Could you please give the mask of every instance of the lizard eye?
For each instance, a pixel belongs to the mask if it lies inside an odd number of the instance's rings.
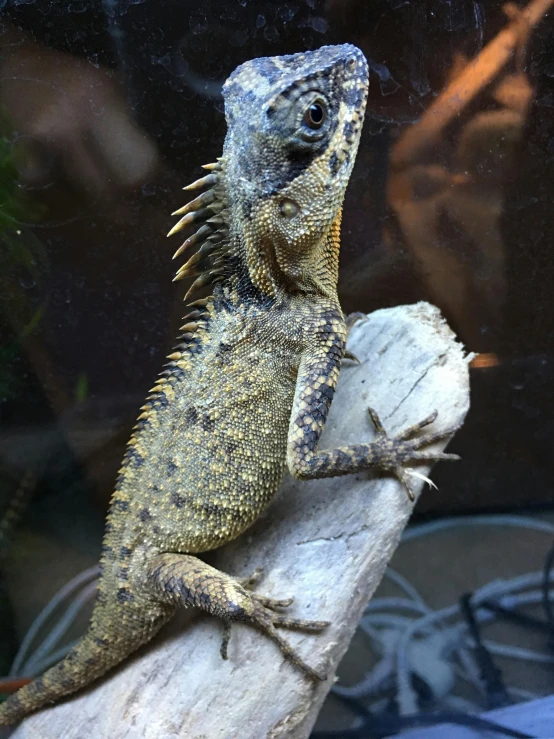
[[[327,110],[325,102],[320,99],[315,99],[306,110],[304,114],[304,123],[310,128],[316,130],[320,128],[325,122],[327,115]]]

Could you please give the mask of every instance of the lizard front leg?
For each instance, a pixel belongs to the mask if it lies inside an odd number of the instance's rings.
[[[301,360],[298,375],[294,402],[288,434],[287,463],[291,474],[297,478],[304,480],[349,474],[372,468],[391,473],[403,483],[411,500],[415,500],[404,466],[442,460],[457,460],[457,455],[438,452],[427,452],[419,450],[453,434],[456,428],[441,432],[413,438],[420,430],[434,421],[438,413],[433,412],[424,420],[409,427],[395,437],[389,438],[376,412],[367,408],[378,433],[375,442],[352,445],[328,450],[319,450],[318,445],[327,417],[338,379],[341,362],[345,351],[343,334],[338,331],[330,331],[322,336],[316,336],[317,342]]]
[[[292,599],[279,600],[252,593],[248,589],[259,578],[259,571],[250,577],[240,581],[208,565],[195,556],[173,553],[165,553],[155,557],[147,571],[148,587],[161,602],[184,607],[194,606],[223,619],[225,630],[221,651],[222,657],[226,660],[231,622],[249,623],[270,637],[279,647],[286,658],[313,679],[324,680],[324,676],[306,664],[290,645],[278,632],[276,627],[313,631],[319,631],[329,624],[325,622],[290,618],[278,612],[292,604]]]

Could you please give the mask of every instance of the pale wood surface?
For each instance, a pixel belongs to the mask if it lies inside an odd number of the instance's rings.
[[[210,557],[211,563],[241,577],[260,565],[268,572],[258,589],[275,597],[296,596],[291,612],[298,617],[328,619],[333,623],[322,635],[289,634],[291,641],[311,664],[327,671],[328,681],[315,685],[286,663],[274,643],[245,625],[234,626],[227,663],[220,659],[221,624],[214,618],[180,616],[146,650],[85,693],[27,719],[13,732],[14,739],[217,739],[301,739],[307,737],[333,680],[335,667],[346,650],[365,605],[378,584],[413,508],[397,481],[360,475],[301,483],[287,477],[280,494],[265,516],[240,539]],[[371,440],[374,433],[365,408],[370,404],[379,412],[388,431],[395,432],[438,409],[440,414],[431,429],[449,428],[462,423],[469,406],[468,358],[434,307],[423,303],[375,312],[353,326],[348,347],[362,363],[345,362],[321,447]],[[414,490],[423,484],[413,477]]]

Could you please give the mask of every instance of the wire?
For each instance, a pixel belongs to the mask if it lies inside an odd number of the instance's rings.
[[[41,660],[33,660],[32,667],[28,671],[29,677],[34,677],[45,671],[45,670],[65,657],[70,650],[81,640],[76,638],[75,640],[61,648],[47,655]]]
[[[40,664],[64,635],[74,622],[75,618],[80,610],[92,600],[96,593],[97,585],[95,581],[84,587],[71,604],[63,616],[45,639],[36,649],[31,658],[29,658],[21,668],[25,675],[35,675],[40,671],[34,665],[37,660]]]
[[[402,590],[405,597],[374,598],[366,610],[359,626],[382,657],[360,682],[351,686],[336,685],[332,691],[352,708],[358,706],[356,723],[361,724],[343,732],[315,732],[313,739],[328,737],[382,737],[409,727],[449,722],[520,738],[528,736],[477,717],[464,715],[463,710],[478,711],[473,703],[439,690],[436,697],[437,679],[427,681],[424,669],[414,670],[409,659],[413,641],[417,637],[418,651],[428,646],[431,660],[425,669],[441,664],[436,660],[452,660],[441,679],[462,678],[484,692],[473,650],[479,641],[471,637],[469,624],[462,622],[459,603],[435,611],[428,605],[417,590],[403,575],[389,567],[385,576]],[[82,572],[61,588],[33,622],[14,661],[10,676],[37,675],[64,656],[76,642],[54,649],[66,634],[76,615],[94,596],[98,567]],[[496,580],[477,590],[470,601],[475,624],[486,624],[500,617],[510,618],[530,627],[542,622],[513,610],[524,605],[543,602],[550,611],[554,626],[554,608],[549,600],[550,574],[554,561],[554,545],[542,571],[530,573],[507,580]],[[503,526],[523,528],[554,535],[554,525],[531,517],[494,515],[452,518],[411,527],[404,533],[403,542],[458,527],[473,526]],[[554,657],[530,650],[482,639],[481,645],[493,655],[552,664]],[[457,710],[434,714],[417,713],[421,699],[425,702],[436,700]],[[31,652],[38,635],[58,609],[65,608],[41,643]],[[526,699],[534,695],[517,687],[507,687],[507,694]],[[371,714],[358,699],[374,695],[374,703]],[[397,701],[401,716],[391,713]]]
[[[360,629],[366,633],[374,648],[382,657],[360,682],[350,686],[334,686],[333,690],[342,700],[382,695],[384,690],[389,692],[391,679],[396,682],[396,698],[401,714],[407,718],[417,714],[421,698],[414,683],[414,678],[433,690],[448,676],[447,672],[437,681],[436,665],[442,660],[450,660],[451,674],[469,682],[486,698],[487,694],[475,660],[477,643],[471,636],[469,624],[462,622],[459,604],[436,610],[431,609],[414,586],[401,573],[391,570],[385,575],[409,597],[387,597],[375,599],[369,604],[360,623]],[[554,564],[554,545],[549,560],[542,572],[532,572],[510,579],[497,579],[480,588],[470,600],[475,624],[486,624],[503,617],[529,628],[547,630],[544,622],[515,610],[525,605],[540,603],[545,597],[544,592],[550,570]],[[412,527],[405,532],[403,542],[458,527],[473,526],[489,526],[514,527],[554,535],[554,525],[533,517],[494,515],[452,518]],[[551,664],[554,658],[544,653],[479,638],[481,649],[493,656]],[[501,692],[502,703],[512,699],[528,699],[537,696],[515,686],[506,686]],[[425,656],[425,647],[430,648],[429,657],[414,673],[409,656],[415,637],[420,645],[414,656]],[[458,697],[439,691],[435,699],[448,706],[452,698],[454,705],[463,706],[464,700],[456,703]],[[433,679],[426,685],[425,670],[434,670]],[[390,697],[383,710],[391,712]]]
[[[511,704],[511,700],[507,692],[503,681],[501,672],[494,663],[490,653],[482,642],[480,630],[471,603],[472,595],[468,593],[461,596],[460,601],[460,608],[475,644],[475,656],[480,669],[480,676],[484,685],[489,709],[500,708]]]
[[[403,575],[392,568],[388,567],[385,572],[385,577],[389,579],[402,589],[408,596],[425,610],[429,611],[430,607],[426,603],[418,591]]]
[[[52,614],[61,603],[76,590],[84,584],[97,577],[99,573],[99,567],[95,566],[84,571],[75,577],[62,587],[51,600],[42,610],[35,619],[24,638],[16,656],[9,674],[10,678],[20,676],[21,667],[26,657],[32,643],[41,629]]]
[[[554,535],[554,524],[538,519],[522,516],[497,514],[499,515],[488,515],[453,517],[416,525],[408,527],[403,533],[401,541],[403,543],[425,536],[459,527],[484,526],[512,527],[529,529]]]
[[[500,604],[489,600],[485,600],[480,605],[481,608],[485,608],[493,613],[502,620],[535,630],[544,633],[551,633],[550,624],[523,613],[518,613],[516,610],[507,608]],[[540,597],[543,598],[542,592]]]

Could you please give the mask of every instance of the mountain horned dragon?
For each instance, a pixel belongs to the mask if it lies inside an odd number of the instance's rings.
[[[200,287],[211,286],[212,295],[192,302],[177,346],[143,406],[126,451],[107,518],[97,596],[89,629],[62,660],[0,705],[0,724],[8,724],[93,682],[151,639],[180,607],[194,606],[221,618],[225,626],[222,653],[225,657],[232,622],[250,623],[277,643],[286,659],[313,679],[323,679],[323,671],[307,665],[276,627],[320,631],[327,623],[292,618],[285,612],[291,601],[266,597],[251,590],[255,577],[240,581],[206,564],[195,555],[220,546],[238,536],[258,518],[276,494],[286,469],[301,480],[349,474],[374,467],[398,477],[411,495],[405,465],[457,458],[448,454],[419,451],[454,431],[416,435],[419,430],[434,420],[436,413],[393,438],[387,436],[375,412],[369,410],[378,433],[374,442],[326,450],[318,446],[344,358],[347,331],[337,294],[339,242],[342,203],[360,140],[368,87],[368,66],[361,50],[347,43],[292,55],[253,59],[239,66],[226,81],[223,92],[228,130],[221,158],[205,167],[209,173],[184,189],[203,192],[174,214],[182,217],[169,235],[191,226],[195,229],[174,255],[196,248],[175,278],[196,277],[185,298]]]

